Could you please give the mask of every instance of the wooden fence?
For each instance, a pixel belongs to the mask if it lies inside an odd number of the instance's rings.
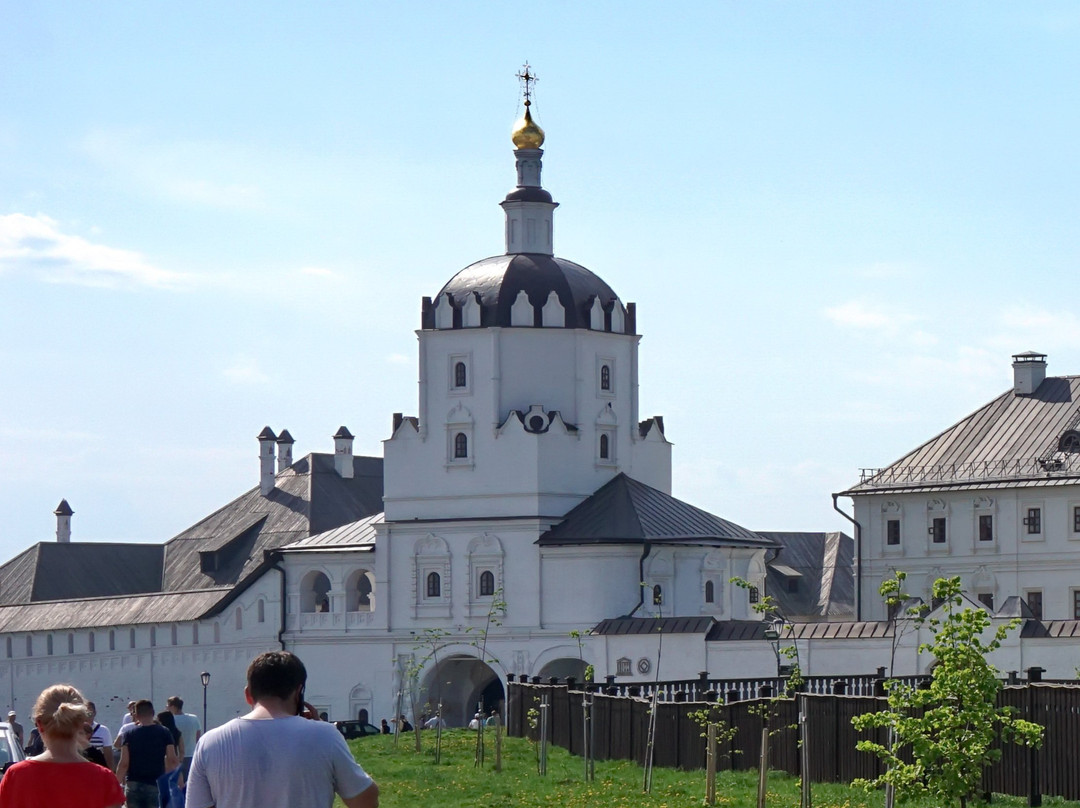
[[[715,709],[720,720],[736,731],[730,741],[718,745],[718,769],[756,769],[761,751],[762,707],[770,713],[770,768],[799,775],[798,708],[795,699],[777,699],[752,699],[723,704],[689,701],[657,701],[654,765],[687,770],[705,768],[706,744],[701,726],[690,714],[706,708]],[[1043,747],[1037,751],[1005,743],[1001,760],[985,772],[984,783],[987,791],[1018,796],[1051,795],[1071,800],[1080,799],[1080,766],[1076,761],[1076,750],[1080,748],[1080,686],[1032,684],[1003,688],[998,703],[1015,708],[1019,716],[1044,726]],[[878,757],[855,750],[857,740],[872,739],[885,744],[885,729],[857,733],[850,722],[853,716],[885,709],[885,699],[872,696],[804,694],[808,778],[812,782],[849,782],[856,778],[873,778],[882,771]],[[579,756],[584,750],[583,690],[571,690],[565,685],[542,685],[513,682],[508,685],[507,724],[509,735],[537,737],[537,731],[530,726],[529,712],[547,703],[549,741]],[[630,759],[644,766],[651,699],[593,692],[587,695],[592,699],[592,745],[595,759]]]

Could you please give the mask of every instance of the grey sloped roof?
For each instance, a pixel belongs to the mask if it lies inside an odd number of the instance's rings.
[[[198,619],[213,611],[216,605],[231,595],[232,588],[218,588],[191,592],[83,599],[4,606],[0,606],[0,632],[29,632],[173,622]]]
[[[620,473],[568,513],[561,522],[543,534],[537,542],[543,546],[593,544],[631,544],[644,542],[699,543],[759,547],[775,547],[775,541],[695,507]]]
[[[349,523],[382,510],[382,458],[353,457],[354,478],[343,478],[336,473],[333,455],[309,454],[277,474],[274,490],[265,496],[255,487],[166,543],[163,591],[181,591],[238,584],[260,569],[265,563],[267,553],[299,540]],[[218,553],[214,568],[204,573],[199,553]]]
[[[0,605],[6,605],[55,600],[127,595],[157,591],[160,587],[163,554],[161,545],[124,543],[67,543],[54,542],[36,544],[0,567]]]
[[[207,616],[224,606],[269,564],[269,553],[295,541],[351,523],[382,511],[382,458],[353,457],[354,478],[342,478],[335,470],[334,455],[311,454],[276,475],[275,489],[264,498],[256,486],[164,544],[44,543],[33,546],[0,567],[0,631],[31,631],[71,627],[181,621]],[[214,562],[204,566],[202,556]]]
[[[603,620],[593,628],[591,633],[599,635],[636,635],[661,633],[672,634],[705,634],[715,622],[714,618],[705,616],[695,617],[672,617],[666,618],[626,617]]]
[[[1058,441],[1067,430],[1075,428],[1080,415],[1080,377],[1047,377],[1031,395],[1017,395],[1009,390],[885,468],[867,470],[859,483],[843,493],[854,495],[886,490],[925,491],[947,488],[1020,487],[1051,484],[1076,484],[1080,479],[1080,455],[1056,452]]]
[[[788,532],[758,531],[761,535],[774,540],[781,548],[767,566],[766,593],[775,599],[779,612],[790,620],[841,619],[854,617],[854,540],[842,532]],[[797,584],[792,588],[789,583],[793,577],[797,577]]]
[[[286,551],[345,549],[367,548],[374,549],[376,534],[375,525],[384,522],[384,513],[376,514],[322,533],[299,540],[281,548]]]

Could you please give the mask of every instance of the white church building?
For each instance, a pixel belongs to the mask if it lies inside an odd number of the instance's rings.
[[[747,529],[674,498],[671,491],[671,450],[662,417],[639,413],[637,310],[590,270],[554,255],[553,198],[541,185],[544,132],[532,121],[528,103],[512,134],[517,182],[505,199],[505,252],[463,268],[421,306],[417,415],[395,414],[382,458],[353,456],[353,437],[344,426],[333,436],[334,452],[293,457],[294,438],[267,428],[259,435],[259,484],[162,545],[73,542],[71,509],[65,501],[57,510],[57,540],[34,545],[0,567],[0,695],[23,717],[43,687],[68,680],[93,697],[106,724],[117,724],[129,698],[183,696],[196,713],[204,694],[211,726],[241,712],[245,665],[260,651],[284,647],[299,654],[309,669],[308,699],[334,720],[420,714],[426,702],[441,701],[450,724],[467,722],[478,701],[497,707],[507,676],[582,676],[586,665],[622,681],[774,674],[777,660],[752,603],[766,592],[777,599],[809,674],[869,673],[889,661],[892,626],[873,604],[877,582],[895,566],[909,569],[915,581],[959,566],[988,609],[1041,590],[1048,623],[1029,618],[1024,630],[1042,633],[1011,645],[998,665],[1007,671],[1041,663],[1056,675],[1071,675],[1077,592],[1053,557],[1080,549],[1080,495],[1068,440],[1043,478],[1000,494],[1019,479],[894,485],[897,473],[869,477],[846,493],[855,500],[855,540],[842,533],[769,533]],[[1076,429],[1071,384],[1035,384],[1011,403],[1017,411],[1049,406]],[[927,670],[914,632],[904,639],[897,673]],[[1041,507],[1042,539],[1012,534]],[[931,532],[941,512],[950,521],[944,550]],[[1038,566],[1031,574],[1016,572],[1018,548]],[[992,541],[980,539],[983,513],[994,515]],[[657,646],[657,629],[665,636],[662,669]]]

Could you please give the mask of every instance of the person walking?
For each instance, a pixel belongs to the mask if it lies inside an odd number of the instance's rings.
[[[173,737],[169,730],[156,723],[153,705],[149,700],[143,699],[136,702],[135,713],[136,726],[123,732],[120,760],[116,773],[117,780],[124,784],[127,808],[160,808],[158,780],[164,773],[170,772],[180,766]]]
[[[55,685],[42,692],[33,708],[32,718],[46,748],[41,754],[15,764],[8,769],[0,781],[0,808],[120,808],[124,800],[124,793],[111,771],[85,759],[79,752],[79,733],[89,722],[90,713],[80,692],[70,685]]]
[[[110,728],[96,721],[96,706],[94,702],[87,700],[87,706],[91,714],[90,720],[92,728],[92,733],[90,737],[90,746],[100,750],[106,766],[115,772],[116,764]]]
[[[17,716],[16,711],[10,711],[7,716],[7,721],[11,726],[19,745],[22,746],[25,744],[24,733],[24,727],[16,720]]]
[[[167,701],[167,708],[173,715],[176,727],[180,730],[182,736],[184,751],[182,755],[182,772],[185,778],[189,775],[190,767],[195,748],[203,730],[199,717],[193,714],[183,712],[184,700],[178,696],[172,696]]]
[[[194,808],[331,808],[336,792],[347,808],[377,808],[379,788],[353,757],[341,733],[334,726],[319,719],[316,709],[303,700],[307,674],[301,659],[286,650],[261,654],[249,664],[244,695],[252,711],[204,734],[195,751],[187,787],[186,806]]]

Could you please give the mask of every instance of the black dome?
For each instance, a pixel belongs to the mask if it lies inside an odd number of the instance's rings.
[[[597,297],[606,312],[610,313],[614,306],[621,306],[615,293],[602,279],[584,267],[567,260],[547,255],[525,253],[500,255],[479,261],[461,270],[442,288],[434,301],[435,306],[443,295],[448,295],[455,309],[460,308],[470,295],[475,295],[481,304],[481,327],[511,326],[511,309],[520,291],[524,290],[538,313],[553,290],[567,313],[565,326],[569,328],[590,328],[590,309]]]

